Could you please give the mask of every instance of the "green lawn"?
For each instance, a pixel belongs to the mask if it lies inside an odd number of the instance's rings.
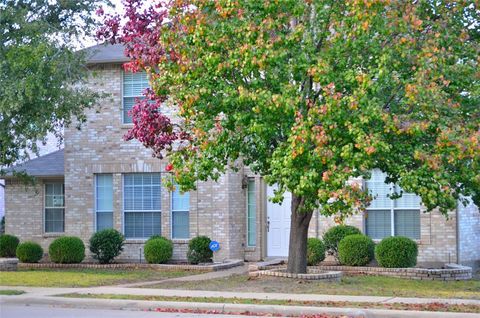
[[[413,310],[428,311],[451,312],[476,313],[480,313],[480,306],[467,304],[447,304],[437,303],[417,304],[395,303],[361,302],[331,301],[304,301],[286,300],[264,299],[249,299],[235,298],[213,297],[187,297],[165,296],[154,296],[115,294],[86,294],[72,293],[70,294],[57,295],[60,297],[84,298],[119,299],[138,300],[176,302],[215,303],[246,304],[269,305],[294,306],[325,307],[358,308],[372,308],[394,310]]]
[[[0,286],[23,286],[46,287],[83,287],[109,285],[147,281],[151,281],[196,274],[197,272],[179,270],[175,271],[165,271],[143,270],[138,269],[134,270],[113,270],[91,269],[67,269],[61,270],[55,269],[44,269],[40,270],[21,270],[14,272],[0,272]]]
[[[360,295],[383,296],[438,298],[453,298],[480,299],[480,280],[458,281],[452,281],[446,282],[413,280],[376,276],[344,276],[340,282],[323,282],[294,280],[276,277],[266,277],[250,278],[246,275],[236,275],[230,277],[205,281],[200,284],[196,282],[166,282],[159,285],[148,286],[148,288],[158,288],[204,290],[223,291],[258,292],[301,293],[343,295]]]

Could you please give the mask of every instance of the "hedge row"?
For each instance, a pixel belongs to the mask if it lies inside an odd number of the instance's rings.
[[[380,266],[391,268],[412,267],[416,265],[418,250],[417,244],[411,239],[404,237],[389,237],[384,239],[376,246],[370,238],[364,235],[356,228],[351,226],[340,225],[331,228],[324,235],[322,240],[315,238],[309,238],[307,244],[307,262],[309,266],[316,265],[325,259],[325,252],[335,255],[342,265],[363,266],[368,264],[375,258]],[[89,242],[93,257],[101,263],[110,263],[122,252],[125,239],[123,235],[114,229],[106,229],[93,234]],[[30,263],[38,262],[43,256],[43,248],[37,243],[28,241],[20,244],[17,236],[0,234],[0,257],[18,257],[20,261]],[[64,236],[56,239],[49,245],[49,256],[51,261],[57,263],[81,263],[85,257],[85,247],[83,242],[80,238],[71,236]],[[144,254],[147,263],[167,263],[173,256],[173,243],[165,238],[157,235],[152,237],[145,243]],[[205,236],[200,236],[190,240],[187,255],[189,263],[194,264],[211,262],[213,254],[209,247],[211,240]]]
[[[125,239],[121,233],[113,229],[106,229],[93,234],[89,241],[90,250],[94,258],[101,263],[111,263],[123,250]],[[83,242],[80,238],[72,236],[64,236],[56,239],[50,244],[48,249],[50,260],[55,263],[79,263],[83,261],[85,257],[85,246]],[[21,262],[30,263],[35,263],[40,261],[43,256],[44,252],[41,246],[37,243],[29,241],[19,244],[19,239],[12,235],[0,235],[0,257],[18,257]],[[154,235],[145,242],[144,253],[145,258],[148,263],[166,263],[172,258],[173,252],[173,244],[170,240],[158,235]],[[211,240],[205,236],[200,236],[190,240],[187,254],[189,263],[195,264],[212,262],[213,254],[209,247]]]

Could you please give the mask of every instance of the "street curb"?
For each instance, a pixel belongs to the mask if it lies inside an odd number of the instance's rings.
[[[43,305],[53,306],[98,309],[137,310],[153,310],[157,308],[184,309],[197,310],[214,310],[220,313],[240,313],[244,312],[259,313],[272,313],[286,315],[302,315],[307,314],[312,315],[316,314],[345,315],[349,317],[360,318],[408,318],[412,317],[419,318],[480,318],[480,314],[468,313],[457,313],[414,311],[409,311],[374,309],[344,308],[330,307],[317,307],[295,306],[240,304],[214,303],[180,302],[129,300],[65,298],[56,296],[30,297],[0,296],[0,304]]]

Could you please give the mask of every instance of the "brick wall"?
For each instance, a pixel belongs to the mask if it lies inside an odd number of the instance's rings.
[[[114,228],[123,232],[122,174],[140,172],[165,172],[166,161],[152,158],[151,152],[136,141],[125,142],[122,138],[131,126],[122,124],[122,71],[120,65],[101,65],[94,70],[95,77],[91,78],[89,85],[99,91],[112,94],[95,108],[87,111],[87,122],[80,131],[72,127],[65,129],[65,156],[66,214],[67,231],[82,238],[86,241],[95,230],[94,191],[94,176],[98,173],[113,173],[114,215]],[[228,172],[216,182],[199,182],[197,191],[190,192],[190,237],[205,235],[220,242],[221,248],[216,257],[220,260],[227,258],[243,258],[244,235],[237,235],[245,232],[243,227],[246,222],[241,222],[245,217],[245,190],[241,188],[242,173]],[[162,216],[162,235],[171,239],[171,218],[170,209],[171,197],[169,192],[162,188],[161,202]],[[121,258],[138,260],[143,252],[143,240],[128,240]],[[174,240],[174,259],[186,259],[188,240]]]
[[[459,255],[460,263],[476,268],[480,267],[480,215],[479,208],[470,201],[467,207],[460,203],[458,209],[459,221],[458,219],[459,230]]]
[[[6,180],[5,195],[5,212],[6,222],[5,230],[7,234],[11,234],[17,236],[21,242],[29,240],[38,242],[47,253],[48,247],[51,242],[56,236],[48,233],[44,233],[44,180],[37,180],[36,185],[26,185],[20,181],[9,179]],[[50,179],[49,181],[62,181],[59,179]]]

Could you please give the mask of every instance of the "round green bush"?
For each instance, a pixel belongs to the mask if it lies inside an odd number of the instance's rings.
[[[49,256],[51,261],[55,263],[61,263],[65,264],[74,263],[78,263],[82,262],[85,257],[85,247],[83,242],[80,238],[72,236],[64,236],[56,239],[50,244],[49,249]]]
[[[156,264],[165,263],[170,260],[173,254],[173,243],[169,240],[165,238],[154,238],[149,240],[145,243],[144,250],[144,256],[147,262],[151,264]]]
[[[397,236],[385,238],[375,247],[375,258],[380,266],[390,268],[400,268],[413,267],[416,265],[418,253],[418,248],[416,242],[406,237]]]
[[[316,265],[325,259],[325,247],[323,243],[320,239],[316,238],[309,238],[307,242],[307,265],[312,266]]]
[[[374,251],[375,245],[371,238],[365,235],[361,234],[353,234],[355,235],[350,235],[341,240],[338,247],[338,255],[340,263],[344,265],[353,266],[363,266],[368,264],[374,257]]]
[[[0,257],[15,257],[16,255],[16,250],[19,243],[19,239],[15,236],[14,235],[2,234],[4,235],[0,235]]]
[[[210,250],[209,246],[211,239],[206,236],[199,236],[190,240],[188,248],[187,257],[189,264],[195,264],[212,262],[213,252]]]
[[[90,247],[89,248],[92,253],[93,253],[93,257],[103,264],[111,263],[115,257],[117,257],[123,251],[123,247],[125,240],[124,236],[121,233],[114,229],[104,229],[92,235],[89,242]]]
[[[357,227],[346,225],[339,225],[331,228],[324,233],[323,240],[325,247],[329,253],[337,257],[338,253],[338,246],[340,241],[348,235],[361,234],[361,231]]]
[[[43,255],[43,250],[41,246],[37,243],[29,241],[19,244],[16,250],[16,255],[18,259],[22,262],[27,263],[36,263],[42,259]]]
[[[149,237],[149,239],[144,243],[146,243],[151,240],[157,239],[161,239],[165,240],[170,241],[170,240],[160,235],[153,235]]]

